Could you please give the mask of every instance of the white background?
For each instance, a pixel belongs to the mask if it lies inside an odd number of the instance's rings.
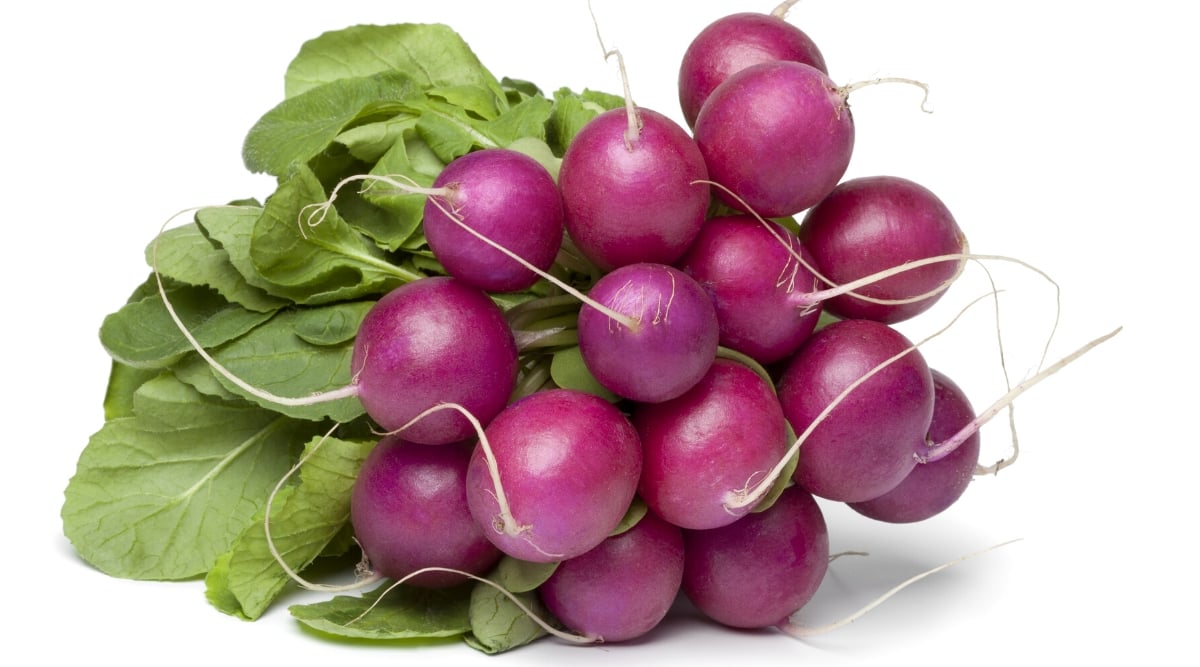
[[[1021,540],[924,580],[849,627],[802,642],[771,632],[733,632],[681,617],[635,645],[574,648],[549,640],[495,659],[501,664],[644,663],[676,658],[699,664],[1010,664],[1019,659],[1141,659],[1159,665],[1187,650],[1199,587],[1189,537],[1195,536],[1196,364],[1191,334],[1197,213],[1196,44],[1179,3],[1086,1],[971,3],[942,0],[809,0],[792,9],[790,20],[815,38],[840,84],[889,75],[930,83],[932,115],[918,109],[919,91],[903,86],[866,87],[851,98],[859,137],[848,176],[889,173],[921,181],[948,202],[977,252],[1018,257],[1049,273],[1062,288],[1061,324],[1049,350],[1053,359],[1122,324],[1124,332],[1019,399],[1017,415],[1023,450],[1018,465],[976,483],[953,510],[919,526],[884,526],[828,506],[833,549],[866,549],[870,557],[839,560],[804,617],[816,623],[837,619],[915,572],[1015,537]],[[323,641],[303,631],[286,612],[287,599],[254,624],[225,617],[206,604],[201,583],[148,583],[109,579],[80,562],[62,535],[58,507],[80,450],[100,424],[108,361],[96,338],[99,323],[147,273],[142,249],[166,218],[182,208],[271,193],[270,181],[244,171],[239,154],[244,132],[281,98],[285,66],[305,39],[355,23],[444,22],[458,29],[493,73],[532,80],[548,91],[563,86],[620,91],[616,64],[604,61],[584,1],[418,3],[360,1],[329,3],[8,3],[0,12],[0,60],[3,64],[3,290],[8,298],[0,326],[4,355],[3,566],[8,654],[82,660],[111,655],[128,664],[375,664],[482,663],[486,658],[455,642],[417,648],[354,646]],[[595,0],[595,13],[607,43],[624,51],[636,102],[680,119],[673,86],[681,52],[700,27],[732,10],[770,11],[771,2]],[[1001,326],[1014,379],[1035,368],[1053,320],[1054,293],[1049,283],[1010,263],[990,262],[1003,292]],[[1003,393],[991,310],[979,307],[926,349],[931,364],[959,379],[980,408]],[[974,267],[933,313],[903,327],[917,338],[934,330],[987,287]],[[987,457],[1005,456],[1009,434],[999,419],[983,432]]]

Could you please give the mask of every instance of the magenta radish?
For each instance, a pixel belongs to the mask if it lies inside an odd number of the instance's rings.
[[[803,31],[784,20],[780,11],[769,14],[742,12],[720,18],[705,27],[691,42],[684,54],[678,76],[679,99],[684,117],[689,126],[694,126],[701,107],[714,88],[731,75],[754,64],[777,60],[797,61],[807,64],[823,72],[828,73],[824,58],[817,46]]]
[[[822,310],[820,302],[810,303],[808,295],[821,287],[814,275],[796,256],[813,266],[812,258],[794,234],[777,223],[757,220],[749,216],[723,216],[708,220],[689,250],[676,266],[699,282],[711,295],[718,317],[721,345],[743,353],[762,364],[770,364],[785,358],[795,352],[814,330]]]
[[[898,486],[878,497],[869,500],[848,504],[852,509],[870,518],[893,523],[908,523],[925,520],[942,512],[956,502],[964,493],[974,476],[980,452],[980,434],[976,431],[947,457],[936,461],[917,465]],[[954,435],[974,419],[975,412],[962,389],[945,375],[935,370],[931,370],[935,391],[934,410],[927,438],[918,451],[929,448],[926,443],[936,444]]]
[[[816,592],[826,572],[829,556],[828,529],[819,505],[809,493],[798,485],[785,490],[771,507],[762,512],[750,514],[728,525],[710,530],[684,530],[685,565],[682,589],[690,601],[706,616],[725,625],[738,628],[762,628],[775,626],[806,604]]]
[[[471,513],[497,547],[515,558],[537,562],[552,562],[577,556],[596,546],[617,527],[633,500],[641,468],[641,448],[636,429],[615,406],[593,395],[561,388],[534,393],[510,404],[484,429],[500,480],[499,489],[489,469],[487,450],[477,446],[467,472],[467,496]],[[501,496],[518,525],[509,530],[502,525]]]
[[[449,277],[430,277],[402,285],[382,297],[367,313],[356,336],[351,365],[357,394],[370,417],[389,432],[399,428],[427,409],[441,403],[455,403],[464,407],[485,424],[505,407],[516,382],[518,362],[514,337],[500,309],[484,292]],[[467,439],[475,434],[472,424],[460,414],[442,410],[426,417],[404,430],[404,439],[424,444],[444,444]]]
[[[792,61],[768,61],[737,71],[714,89],[701,108],[695,124],[694,135],[712,180],[738,195],[755,213],[770,218],[792,216],[819,202],[836,186],[848,167],[854,143],[854,124],[846,99],[848,92],[832,82],[826,74],[808,64]],[[738,209],[743,205],[721,189],[716,189],[717,196]]]
[[[785,414],[796,433],[803,433],[845,389],[897,353],[903,356],[879,370],[853,389],[803,441],[794,479],[814,495],[837,501],[858,502],[877,497],[897,486],[916,465],[915,451],[925,439],[933,413],[934,392],[931,373],[922,355],[904,336],[887,325],[869,320],[840,320],[816,332],[788,362],[780,378],[777,392]]]
[[[710,529],[731,523],[752,509],[750,505],[731,511],[726,506],[730,493],[749,487],[762,480],[778,461],[785,456],[789,445],[786,420],[772,386],[756,372],[735,360],[717,359],[702,380],[681,396],[661,403],[636,405],[632,418],[643,444],[643,467],[638,494],[655,513],[675,525],[691,529]]]
[[[900,265],[929,258],[967,253],[965,236],[946,205],[930,190],[910,180],[892,176],[854,178],[840,184],[805,215],[799,230],[800,238],[811,253],[818,271],[833,284],[845,284]],[[893,323],[913,317],[931,307],[944,292],[937,289],[953,280],[960,272],[965,258],[919,266],[856,289],[854,293],[834,297],[823,304],[828,311],[842,318],[861,318]],[[935,294],[922,300],[898,304],[874,303],[860,299],[855,294],[886,300],[906,300],[931,292]]]
[[[351,519],[356,539],[365,554],[374,574],[396,580],[425,567],[448,568],[482,576],[500,559],[501,553],[488,539],[470,514],[466,493],[466,473],[472,450],[467,443],[430,446],[407,442],[396,436],[386,436],[371,450],[355,482],[351,502]],[[436,589],[465,582],[464,576],[443,572],[427,572],[408,579],[409,584]]]
[[[630,640],[644,635],[656,627],[668,613],[679,592],[684,566],[684,543],[681,529],[648,512],[638,523],[628,530],[607,538],[597,546],[585,553],[560,563],[551,576],[538,589],[540,597],[552,614],[572,631],[610,643]]]
[[[615,394],[635,401],[653,403],[677,397],[699,382],[716,358],[719,336],[717,316],[710,297],[697,282],[678,269],[662,264],[640,263],[621,267],[601,277],[588,292],[589,298],[628,318],[629,323],[623,323],[592,307],[582,307],[578,320],[579,347],[585,364],[599,383]]]
[[[461,222],[544,271],[551,266],[559,250],[563,235],[563,208],[558,187],[550,173],[533,158],[512,150],[495,148],[476,151],[459,157],[445,167],[433,184],[433,190],[444,190],[446,194],[430,195],[425,206],[423,228],[430,248],[447,272],[467,284],[493,293],[525,289],[540,279],[538,275],[461,227]]]
[[[649,109],[614,109],[598,115],[579,131],[564,154],[559,175],[567,232],[581,253],[604,271],[636,262],[672,263],[685,252],[703,223],[710,197],[708,188],[693,183],[709,178],[703,158],[691,137],[671,119]],[[629,113],[635,113],[637,133],[630,137]]]

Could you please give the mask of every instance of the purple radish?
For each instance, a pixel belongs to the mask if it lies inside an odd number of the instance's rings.
[[[793,216],[819,202],[835,187],[848,167],[854,142],[854,124],[846,99],[848,92],[831,81],[823,71],[801,62],[776,60],[757,64],[734,73],[712,91],[696,118],[694,134],[712,180],[733,192],[757,214],[770,218]],[[743,204],[718,187],[716,195],[739,210],[745,210]]]
[[[593,307],[582,307],[578,320],[579,346],[585,365],[600,384],[617,395],[639,402],[655,403],[678,397],[701,380],[716,358],[719,335],[717,315],[709,296],[697,282],[678,269],[662,264],[641,263],[621,267],[601,277],[589,291],[587,297],[630,319],[625,324]]]
[[[403,285],[386,294],[367,313],[356,336],[351,364],[357,394],[369,416],[389,432],[402,426],[427,409],[440,403],[457,403],[485,424],[505,407],[515,385],[518,367],[515,340],[500,308],[482,291],[449,277],[429,277]],[[424,444],[444,444],[467,439],[476,433],[471,423],[461,414],[447,410],[429,415],[404,430],[404,439]]]
[[[641,469],[641,447],[635,428],[615,406],[596,396],[572,390],[554,389],[534,393],[512,403],[489,424],[484,432],[498,473],[499,486],[489,467],[488,450],[478,445],[467,472],[467,494],[471,513],[497,547],[514,558],[536,562],[552,562],[577,556],[596,546],[615,529],[627,511],[634,496]],[[505,505],[518,526],[504,526]]]
[[[563,155],[559,176],[567,232],[579,251],[603,271],[640,262],[672,263],[684,253],[703,224],[710,196],[708,187],[692,183],[709,178],[703,158],[690,136],[675,121],[648,109],[635,110],[639,129],[635,135],[629,136],[629,109],[614,109],[596,116],[581,129]]]
[[[738,628],[762,628],[775,626],[806,604],[816,592],[826,572],[829,556],[828,530],[820,507],[808,492],[796,485],[784,491],[774,505],[762,512],[750,514],[729,525],[709,530],[684,531],[685,565],[682,589],[690,601],[706,616],[725,625]]]
[[[786,420],[772,386],[756,372],[736,361],[718,358],[701,381],[681,396],[661,403],[636,405],[632,418],[643,444],[643,468],[638,494],[656,514],[678,526],[691,529],[715,528],[731,523],[752,509],[749,505],[732,512],[725,507],[730,493],[748,487],[761,480],[786,453],[789,445]]]
[[[924,442],[933,413],[934,389],[930,371],[921,353],[901,334],[885,324],[867,320],[841,320],[816,332],[787,364],[780,377],[778,391],[783,410],[795,432],[802,435],[824,410],[847,388],[893,356],[904,355],[858,384],[803,440],[794,479],[814,495],[842,502],[858,502],[877,497],[897,486],[915,467],[917,446]]]
[[[694,127],[700,108],[715,87],[734,73],[755,64],[777,60],[797,61],[807,64],[823,72],[828,73],[824,58],[816,45],[803,31],[786,21],[777,13],[768,14],[744,12],[725,16],[708,25],[695,37],[686,50],[679,70],[678,85],[681,108],[688,126]]]
[[[384,578],[399,579],[425,567],[449,568],[481,576],[499,560],[501,553],[488,539],[470,514],[466,493],[466,473],[472,450],[467,443],[430,446],[407,442],[395,435],[382,439],[370,452],[355,482],[351,499],[351,519],[356,539],[366,555],[374,573]],[[440,571],[422,573],[408,580],[409,584],[420,587],[437,588],[452,586],[466,581],[465,576]]]
[[[583,554],[560,563],[550,578],[539,587],[539,595],[551,613],[569,629],[608,643],[626,641],[640,637],[654,629],[668,613],[678,594],[683,575],[684,551],[682,531],[652,513],[648,513],[629,530],[607,538],[599,545]]]
[[[852,509],[870,518],[893,523],[910,523],[924,520],[945,511],[962,496],[974,476],[980,452],[980,434],[976,430],[972,435],[946,457],[936,461],[917,465],[897,487],[874,499],[848,504]],[[962,389],[945,375],[935,370],[931,370],[935,391],[934,410],[926,442],[936,444],[955,435],[975,418],[974,410]],[[920,449],[929,449],[923,442]]]
[[[799,235],[811,253],[821,274],[835,284],[844,284],[912,261],[967,252],[965,236],[945,204],[930,190],[907,179],[891,176],[854,178],[840,184],[807,213],[800,226]],[[961,258],[918,267],[856,289],[855,293],[878,299],[903,300],[934,292],[930,297],[904,304],[883,304],[864,301],[851,294],[834,297],[824,303],[826,310],[842,318],[853,319],[863,318],[892,324],[912,317],[930,308],[944,292],[936,289],[957,277],[965,260]]]
[[[810,304],[805,297],[821,286],[810,270],[794,258],[794,251],[812,267],[812,257],[794,235],[777,223],[757,220],[749,216],[725,216],[708,220],[692,246],[676,266],[697,280],[711,294],[717,313],[720,330],[720,344],[743,353],[762,364],[770,364],[792,355],[815,329],[822,309],[820,303]]]
[[[430,249],[449,274],[472,286],[491,292],[504,292],[524,289],[534,284],[539,276],[463,228],[451,215],[492,241],[508,249],[544,271],[551,267],[561,245],[563,234],[563,208],[558,187],[550,173],[533,158],[512,150],[496,148],[476,151],[459,157],[446,166],[434,182],[433,189],[445,190],[446,194],[429,196],[425,207],[423,227]]]

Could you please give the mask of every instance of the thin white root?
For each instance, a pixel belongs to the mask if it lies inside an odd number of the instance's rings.
[[[792,7],[800,1],[798,0],[785,0],[773,9],[770,15],[780,19],[784,19]]]
[[[275,545],[270,528],[270,518],[274,500],[284,485],[324,444],[340,424],[334,424],[311,449],[302,456],[276,484],[266,502],[263,526],[268,549],[277,563],[291,579],[303,588],[314,591],[329,592],[346,592],[360,589],[378,581],[382,578],[369,573],[365,555],[361,564],[356,570],[356,581],[352,584],[336,586],[313,583],[305,579],[288,564]]]
[[[838,89],[843,100],[847,98],[853,92],[865,87],[886,83],[900,83],[912,85],[922,89],[924,91],[924,95],[920,105],[922,110],[927,113],[932,113],[932,109],[928,108],[927,104],[929,99],[930,91],[928,84],[912,79],[896,77],[882,77],[873,79],[861,81],[845,85]]]
[[[859,556],[864,557],[869,556],[869,552],[855,551],[845,551],[830,555],[827,562],[831,563],[840,558],[850,556]]]
[[[777,626],[783,632],[794,637],[800,638],[818,635],[834,630],[849,624],[860,618],[905,588],[929,576],[972,558],[982,555],[999,548],[1020,541],[1020,537],[993,546],[978,552],[966,555],[933,568],[910,578],[891,589],[878,598],[851,615],[838,621],[820,626],[806,626],[799,623],[796,618],[800,611],[795,612]]]
[[[504,595],[541,628],[551,635],[569,642],[577,644],[594,644],[603,642],[603,638],[574,634],[558,629],[537,615],[514,594],[498,584],[486,578],[456,569],[433,566],[419,569],[411,573],[389,585],[371,605],[361,614],[347,623],[354,624],[363,618],[375,608],[391,590],[413,578],[424,573],[437,572],[457,574],[492,587]]]
[[[357,174],[344,178],[335,185],[326,201],[306,205],[301,209],[299,217],[303,223],[300,227],[301,235],[306,237],[305,228],[313,228],[319,226],[327,216],[342,188],[347,184],[358,181],[366,181],[368,187],[375,182],[384,182],[406,194],[445,197],[451,193],[450,188],[424,188],[410,178],[402,176],[404,183],[393,178],[367,174]]]

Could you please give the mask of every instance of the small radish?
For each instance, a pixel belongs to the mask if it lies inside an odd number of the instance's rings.
[[[371,450],[355,481],[351,499],[351,518],[356,540],[367,557],[373,573],[384,578],[398,579],[426,567],[450,568],[478,575],[486,573],[501,557],[501,553],[488,539],[470,514],[466,494],[466,473],[472,450],[467,443],[428,446],[404,441],[398,436],[386,436]],[[409,584],[436,589],[465,582],[464,576],[445,572],[429,572],[410,578]]]
[[[732,512],[725,505],[730,493],[761,480],[786,453],[789,445],[786,420],[772,386],[756,372],[736,361],[718,358],[701,381],[681,396],[665,402],[635,405],[632,418],[643,445],[643,468],[638,494],[656,514],[678,526],[691,529],[710,529],[731,523],[753,509],[749,505]]]
[[[916,464],[915,450],[924,441],[932,417],[934,396],[932,377],[923,357],[902,334],[884,324],[868,320],[840,320],[816,332],[785,366],[778,384],[779,397],[785,414],[796,433],[803,433],[846,388],[896,354],[904,354],[853,389],[808,436],[801,447],[794,480],[815,495],[836,501],[857,502],[877,497],[897,486]]]
[[[945,204],[930,190],[910,180],[892,176],[875,176],[851,179],[837,185],[831,193],[808,211],[799,227],[799,236],[810,252],[821,275],[835,284],[845,284],[906,263],[942,256],[967,253],[965,236]],[[862,318],[892,323],[911,318],[932,306],[944,292],[936,289],[955,279],[965,262],[965,258],[920,266],[858,288],[854,293],[834,297],[824,302],[825,309],[839,317],[851,319]],[[934,291],[933,296],[917,301],[887,304],[870,302],[857,298],[855,294],[886,300],[904,300]]]
[[[688,127],[694,127],[700,108],[715,87],[734,73],[754,64],[776,60],[788,60],[806,63],[823,72],[828,72],[823,55],[810,37],[798,28],[784,20],[783,16],[791,3],[785,3],[770,14],[751,12],[735,13],[716,20],[703,29],[689,45],[683,57],[679,71],[678,84],[681,108]]]
[[[636,401],[654,403],[677,397],[699,382],[716,358],[719,335],[717,315],[709,296],[695,280],[670,265],[640,263],[621,267],[603,276],[588,292],[588,298],[625,317],[624,323],[593,307],[586,306],[581,309],[578,320],[579,346],[585,365],[600,384],[617,395]]]
[[[467,471],[467,497],[471,513],[497,548],[518,559],[537,562],[552,562],[580,555],[599,544],[616,528],[632,503],[641,469],[641,445],[635,428],[615,406],[591,394],[560,388],[533,393],[508,405],[484,430],[497,476],[488,462],[488,450],[478,445]],[[502,497],[508,513],[519,525],[508,527]]]
[[[638,523],[628,530],[607,538],[598,546],[579,556],[563,561],[538,589],[540,597],[554,616],[570,629],[608,643],[626,641],[640,637],[654,629],[666,616],[676,599],[683,576],[684,546],[681,529],[648,512]]]
[[[810,493],[797,485],[785,490],[774,504],[765,511],[748,515],[728,525],[710,530],[684,530],[685,565],[682,589],[688,598],[704,615],[724,625],[740,628],[762,628],[776,626],[806,604],[816,592],[826,572],[829,558],[828,528],[819,506]]]
[[[432,190],[443,194],[431,194],[425,204],[423,227],[430,249],[449,274],[468,284],[490,292],[504,292],[525,289],[537,281],[540,276],[462,228],[463,223],[543,270],[549,269],[559,250],[563,235],[563,207],[558,187],[550,173],[533,158],[513,150],[494,148],[467,153],[448,164],[434,182]]]
[[[974,477],[980,450],[980,434],[976,431],[950,454],[939,461],[917,465],[898,486],[876,498],[848,504],[852,509],[870,518],[893,523],[909,523],[924,520],[944,511],[960,498]],[[975,412],[962,389],[944,374],[931,369],[935,392],[934,410],[926,442],[936,444],[954,435],[975,418]],[[929,447],[923,441],[918,451]]]
[[[745,354],[761,364],[769,364],[782,360],[795,352],[814,330],[822,312],[821,301],[813,302],[809,295],[822,286],[809,268],[813,265],[812,257],[795,235],[777,223],[757,220],[750,216],[722,216],[708,220],[695,241],[676,266],[699,282],[711,296],[717,313],[720,331],[720,344]]]

